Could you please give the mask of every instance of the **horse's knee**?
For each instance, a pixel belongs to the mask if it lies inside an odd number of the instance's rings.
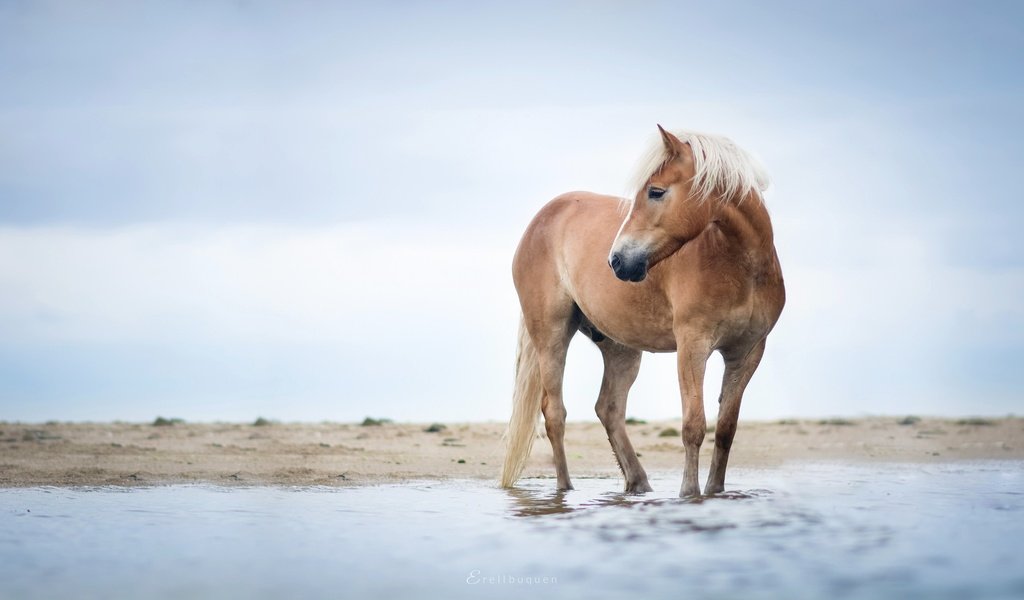
[[[696,446],[700,446],[704,439],[706,432],[706,423],[703,418],[695,418],[691,419],[685,419],[682,434],[684,445]]]

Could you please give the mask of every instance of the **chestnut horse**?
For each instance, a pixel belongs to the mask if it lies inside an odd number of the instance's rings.
[[[624,477],[627,494],[652,490],[627,434],[625,422],[627,395],[638,373],[642,352],[676,352],[683,413],[682,431],[685,459],[680,496],[699,496],[698,455],[707,430],[702,390],[706,363],[712,352],[720,351],[725,363],[713,455],[704,494],[723,492],[726,467],[735,432],[743,392],[763,356],[766,338],[781,314],[785,299],[783,279],[774,244],[772,226],[761,195],[769,183],[766,173],[750,155],[726,138],[687,132],[670,133],[658,126],[661,136],[638,171],[636,192],[623,221],[624,199],[576,191],[557,197],[538,212],[524,234],[513,260],[513,277],[522,308],[513,403],[501,484],[510,488],[521,475],[532,447],[538,417],[542,412],[553,453],[558,489],[572,489],[563,442],[566,412],[562,400],[562,379],[568,344],[578,330],[588,336],[603,353],[604,373],[596,408]]]

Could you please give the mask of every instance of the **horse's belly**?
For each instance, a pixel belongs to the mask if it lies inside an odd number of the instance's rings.
[[[610,327],[606,335],[624,345],[640,350],[663,353],[676,351],[676,341],[671,328],[657,330],[653,329],[643,330],[628,329],[623,328],[618,329]]]
[[[620,343],[633,348],[653,352],[672,352],[676,350],[676,340],[673,332],[671,306],[653,299],[639,289],[616,293],[614,288],[621,286],[632,286],[640,288],[639,284],[629,284],[616,281],[611,290],[606,288],[589,295],[581,294],[575,300],[583,314],[600,333]]]

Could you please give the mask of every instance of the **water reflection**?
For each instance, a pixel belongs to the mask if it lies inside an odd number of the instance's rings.
[[[571,496],[580,496],[576,490],[566,491],[559,490],[549,491],[533,488],[522,487],[504,490],[511,501],[510,515],[516,517],[537,517],[553,515],[563,515],[584,510],[617,507],[627,508],[644,501],[642,496],[619,493],[605,493],[596,497],[574,502],[570,501]],[[661,500],[649,500],[649,502],[656,502]]]
[[[588,510],[622,508],[653,508],[661,506],[688,505],[701,505],[707,503],[725,501],[743,501],[771,497],[772,491],[764,489],[733,490],[711,495],[687,498],[665,497],[653,494],[629,494],[622,492],[603,492],[595,497],[575,490],[551,490],[543,488],[534,483],[511,489],[503,489],[510,501],[510,515],[516,517],[539,517],[553,515],[561,515]],[[594,481],[604,480],[582,480],[589,484]]]
[[[571,505],[566,501],[568,492],[564,491],[544,492],[520,488],[513,488],[504,490],[511,501],[511,516],[520,517],[534,517],[570,513],[578,508]]]

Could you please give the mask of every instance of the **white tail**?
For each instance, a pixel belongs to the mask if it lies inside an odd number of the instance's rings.
[[[505,488],[512,487],[520,476],[530,455],[536,432],[543,396],[537,352],[528,333],[522,318],[520,324],[515,373],[515,386],[513,396],[513,409],[506,435],[506,452],[501,479],[501,486]]]

